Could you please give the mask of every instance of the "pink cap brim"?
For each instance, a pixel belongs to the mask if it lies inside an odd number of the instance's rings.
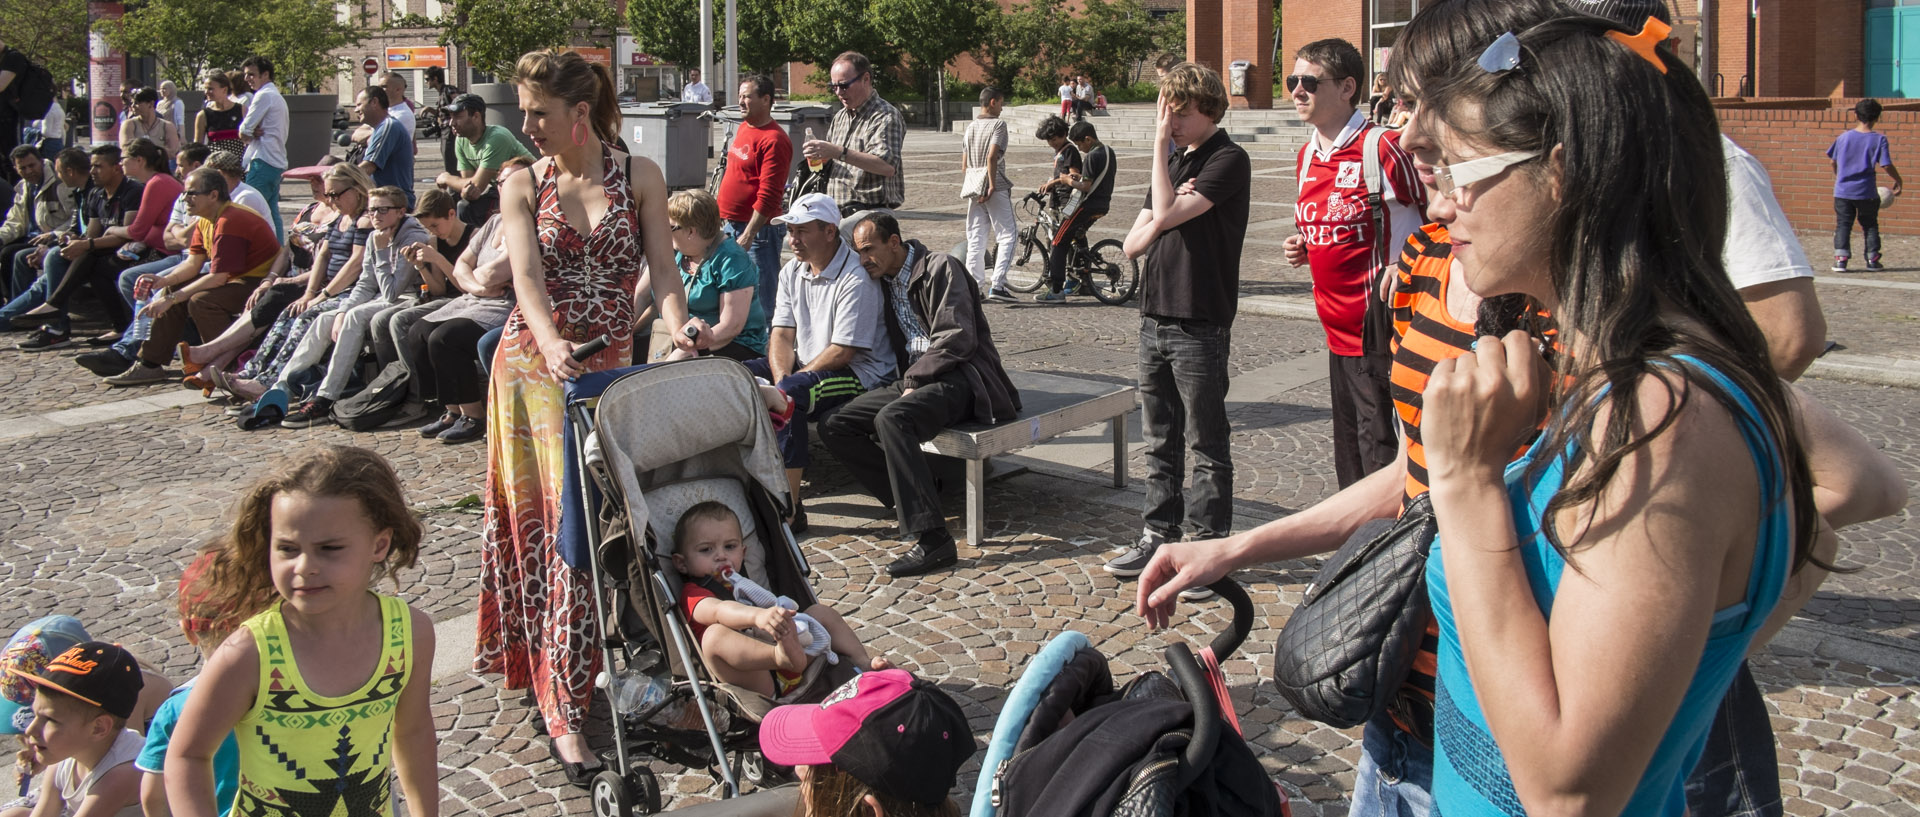
[[[312,165],[292,169],[285,172],[283,178],[299,180],[316,180],[323,177],[330,167],[325,165]]]
[[[802,705],[776,706],[763,720],[758,733],[762,755],[769,761],[781,766],[822,765],[831,763],[831,752],[822,740],[823,724],[819,723],[824,711],[819,705]]]

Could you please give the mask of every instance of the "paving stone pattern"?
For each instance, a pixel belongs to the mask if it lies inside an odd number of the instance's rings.
[[[455,506],[481,488],[484,446],[442,446],[404,430],[354,434],[333,427],[241,433],[213,405],[192,405],[0,443],[0,622],[17,623],[55,611],[78,615],[100,637],[118,640],[176,680],[190,676],[198,660],[174,627],[172,587],[195,547],[220,532],[237,494],[273,460],[300,445],[339,442],[371,447],[394,461],[429,529],[420,565],[398,577],[398,592],[442,623],[472,612],[476,592],[478,515]],[[891,518],[827,457],[819,458],[806,490],[814,528],[804,544],[821,596],[852,620],[871,647],[941,684],[959,700],[982,741],[1025,661],[1049,638],[1068,628],[1082,630],[1107,654],[1118,679],[1166,666],[1160,651],[1174,638],[1200,644],[1227,624],[1222,603],[1192,605],[1170,633],[1148,632],[1131,612],[1133,587],[1100,571],[1105,552],[1137,535],[1142,464],[1130,461],[1135,489],[1107,488],[1097,467],[1075,478],[1033,471],[989,486],[984,547],[963,547],[956,570],[924,579],[889,581],[879,569],[902,549]],[[1773,713],[1790,815],[1920,815],[1920,677],[1775,646],[1752,662]],[[522,692],[500,690],[495,678],[457,674],[440,682],[433,694],[445,814],[589,814],[585,792],[565,786]],[[1286,787],[1299,817],[1345,814],[1359,752],[1358,730],[1334,730],[1293,716],[1265,679],[1272,634],[1299,601],[1315,562],[1270,564],[1238,575],[1258,605],[1260,631],[1226,666],[1240,722],[1265,767]],[[1323,379],[1231,408],[1237,510],[1242,526],[1299,510],[1333,493],[1326,383]],[[1861,570],[1831,579],[1804,616],[1920,651],[1914,528],[1910,513],[1845,532],[1842,559]],[[1125,382],[1133,378],[1138,321],[1135,310],[1086,304],[989,306],[993,328],[1010,366]],[[32,355],[0,350],[0,414],[10,419],[168,390],[106,390],[69,361],[77,350]],[[1920,469],[1911,428],[1920,418],[1916,392],[1817,380],[1807,385],[1899,461],[1910,480]],[[959,240],[960,226],[946,182],[958,185],[950,136],[914,134],[908,167],[915,180],[905,228],[939,250]],[[1232,369],[1238,375],[1300,358],[1319,366],[1321,331],[1313,322],[1243,315],[1234,327]],[[702,801],[718,795],[715,771],[655,763],[671,806]],[[1304,275],[1276,262],[1277,248],[1252,246],[1244,287],[1303,290]],[[1258,183],[1256,200],[1288,201],[1292,181],[1273,175]],[[1045,153],[1015,141],[1014,165],[1045,163]],[[610,739],[602,704],[588,736],[603,749]],[[1124,160],[1120,185],[1145,183],[1141,162]],[[966,798],[979,774],[978,758],[963,771],[959,794]],[[1024,167],[1013,176],[1025,184],[1045,171]],[[945,508],[957,529],[961,508],[957,496]],[[1256,219],[1283,217],[1284,209],[1257,209]],[[1112,216],[1095,233],[1124,229]]]

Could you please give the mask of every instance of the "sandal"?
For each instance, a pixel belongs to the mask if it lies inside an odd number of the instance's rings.
[[[565,761],[558,752],[557,748],[549,738],[549,752],[552,759],[560,765],[570,785],[583,789],[589,789],[595,776],[606,769],[604,764],[597,762],[591,767],[583,763]]]
[[[180,342],[177,347],[177,352],[182,364],[183,374],[188,375],[195,375],[204,368],[204,364],[195,361],[190,351],[190,346],[184,342]]]

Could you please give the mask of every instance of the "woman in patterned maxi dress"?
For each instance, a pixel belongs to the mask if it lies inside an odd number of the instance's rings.
[[[516,174],[504,184],[501,210],[518,299],[494,359],[488,409],[489,446],[475,671],[504,674],[507,689],[531,688],[558,756],[576,784],[584,784],[596,764],[581,733],[600,656],[591,611],[592,576],[567,564],[558,551],[563,467],[563,381],[582,373],[624,366],[631,360],[637,291],[643,257],[652,269],[673,269],[664,180],[656,164],[610,148],[619,117],[608,71],[577,56],[541,51],[522,57],[517,74],[524,129],[544,158],[528,173]],[[653,294],[675,326],[686,322],[684,293],[678,275],[653,276]],[[582,363],[571,360],[573,347],[605,335],[612,343]]]

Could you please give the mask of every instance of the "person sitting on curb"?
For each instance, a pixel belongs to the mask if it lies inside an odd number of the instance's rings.
[[[873,496],[898,510],[901,537],[918,537],[911,549],[886,567],[892,577],[912,576],[953,565],[957,560],[956,542],[945,524],[934,474],[920,445],[946,428],[969,419],[988,424],[1013,418],[1021,407],[1018,393],[1004,371],[981,305],[977,283],[960,261],[947,254],[930,252],[919,240],[902,240],[897,219],[878,213],[855,227],[852,244],[869,276],[880,283],[886,299],[885,320],[895,359],[905,366],[901,379],[858,396],[821,422],[822,441]]]
[[[787,469],[792,516],[789,525],[795,534],[805,531],[807,524],[798,491],[808,460],[808,421],[838,408],[863,392],[890,382],[895,364],[894,352],[884,336],[884,298],[878,285],[861,270],[857,256],[840,237],[841,210],[827,194],[810,194],[797,198],[787,213],[773,220],[788,227],[795,258],[782,269],[767,358],[745,361],[747,368],[794,399],[795,415],[777,434]]]

